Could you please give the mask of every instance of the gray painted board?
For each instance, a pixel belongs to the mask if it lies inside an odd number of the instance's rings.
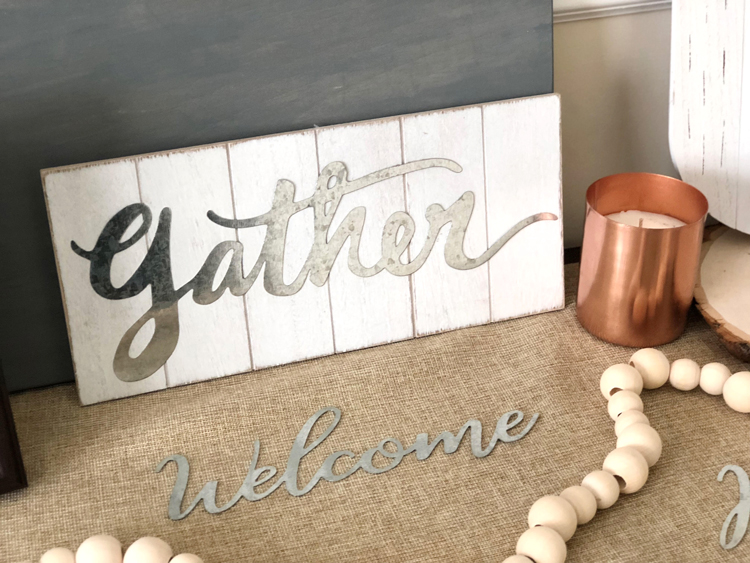
[[[552,0],[422,0],[409,2],[385,0],[274,0],[197,2],[117,0],[55,2],[51,0],[0,0],[0,317],[0,351],[11,391],[73,380],[73,373],[39,172],[50,167],[387,116],[552,92]]]

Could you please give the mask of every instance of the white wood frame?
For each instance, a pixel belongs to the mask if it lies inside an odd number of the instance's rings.
[[[564,307],[559,96],[549,95],[344,125],[43,171],[43,177],[81,402],[88,404],[472,325],[558,309]],[[380,258],[382,227],[393,211],[408,211],[417,228],[407,256],[416,255],[425,243],[425,209],[436,202],[447,208],[468,190],[474,193],[475,204],[463,246],[468,257],[477,257],[519,221],[539,212],[553,213],[559,219],[539,221],[521,230],[488,262],[467,271],[448,267],[443,248],[449,226],[443,228],[426,263],[411,276],[398,277],[384,271],[370,278],[356,277],[346,266],[347,241],[338,257],[327,283],[319,288],[308,281],[296,295],[275,298],[264,291],[262,275],[242,298],[227,293],[210,305],[196,305],[187,294],[180,302],[180,341],[165,366],[152,376],[132,384],[116,379],[112,366],[113,353],[125,331],[150,307],[149,288],[129,300],[107,301],[96,294],[89,283],[89,262],[71,251],[71,241],[91,250],[107,220],[126,205],[140,202],[149,205],[155,218],[145,239],[115,257],[112,273],[115,284],[126,281],[143,259],[154,235],[160,209],[172,208],[171,261],[176,288],[193,277],[215,244],[232,239],[244,245],[245,274],[253,266],[263,242],[266,228],[227,229],[206,219],[208,209],[228,218],[252,217],[269,211],[277,180],[285,178],[296,184],[295,202],[313,195],[319,170],[332,161],[345,162],[351,180],[382,169],[425,158],[451,158],[464,168],[459,174],[438,167],[399,175],[344,197],[329,231],[329,236],[352,208],[364,205],[367,215],[360,248],[361,262],[368,267]],[[313,237],[313,213],[308,209],[293,216],[286,233],[284,280],[289,283],[306,259]],[[144,347],[150,336],[145,327],[138,336]]]

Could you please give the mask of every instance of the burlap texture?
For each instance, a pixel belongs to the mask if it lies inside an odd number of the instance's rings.
[[[0,561],[37,560],[43,551],[54,546],[74,547],[91,534],[107,532],[128,543],[143,535],[159,535],[179,551],[194,551],[208,563],[254,562],[411,561],[501,561],[512,553],[534,499],[578,483],[587,472],[597,469],[616,442],[598,386],[599,374],[609,365],[627,360],[632,350],[599,342],[582,329],[574,316],[575,266],[567,267],[567,308],[563,311],[444,334],[84,408],[79,406],[73,385],[15,395],[12,402],[31,488],[0,498]],[[569,545],[569,562],[729,562],[750,560],[750,537],[730,552],[719,547],[719,533],[724,520],[740,498],[735,477],[717,483],[718,471],[730,462],[750,470],[749,417],[729,410],[719,398],[665,388],[643,393],[647,414],[665,442],[663,455],[642,492],[626,497],[579,529]],[[381,475],[357,474],[339,483],[320,483],[310,494],[296,499],[282,489],[260,502],[242,502],[226,513],[211,516],[200,507],[184,521],[172,522],[166,513],[175,473],[173,465],[159,475],[153,469],[165,456],[180,452],[191,461],[190,499],[208,480],[219,479],[219,500],[229,499],[241,484],[250,461],[253,440],[261,439],[261,463],[284,468],[291,443],[307,417],[328,404],[343,410],[341,425],[303,462],[302,483],[332,451],[349,449],[359,454],[390,435],[409,445],[418,432],[455,431],[471,417],[483,421],[486,440],[499,416],[512,408],[542,415],[529,436],[514,444],[501,444],[484,460],[472,457],[467,442],[452,456],[439,450],[423,462],[409,455],[398,468]],[[662,348],[670,359],[689,357],[700,363],[723,361],[734,371],[749,368],[728,355],[702,319],[693,311],[684,337]]]

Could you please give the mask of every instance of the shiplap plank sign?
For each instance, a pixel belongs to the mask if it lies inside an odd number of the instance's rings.
[[[46,170],[42,173],[80,397],[88,404],[449,330],[562,308],[564,304],[561,203],[560,104],[556,94],[323,128],[97,163]]]

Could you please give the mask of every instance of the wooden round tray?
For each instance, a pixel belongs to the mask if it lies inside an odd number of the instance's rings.
[[[750,235],[722,226],[706,229],[701,256],[701,262],[695,290],[695,298],[697,307],[711,327],[716,331],[725,347],[735,356],[745,362],[750,362]]]

